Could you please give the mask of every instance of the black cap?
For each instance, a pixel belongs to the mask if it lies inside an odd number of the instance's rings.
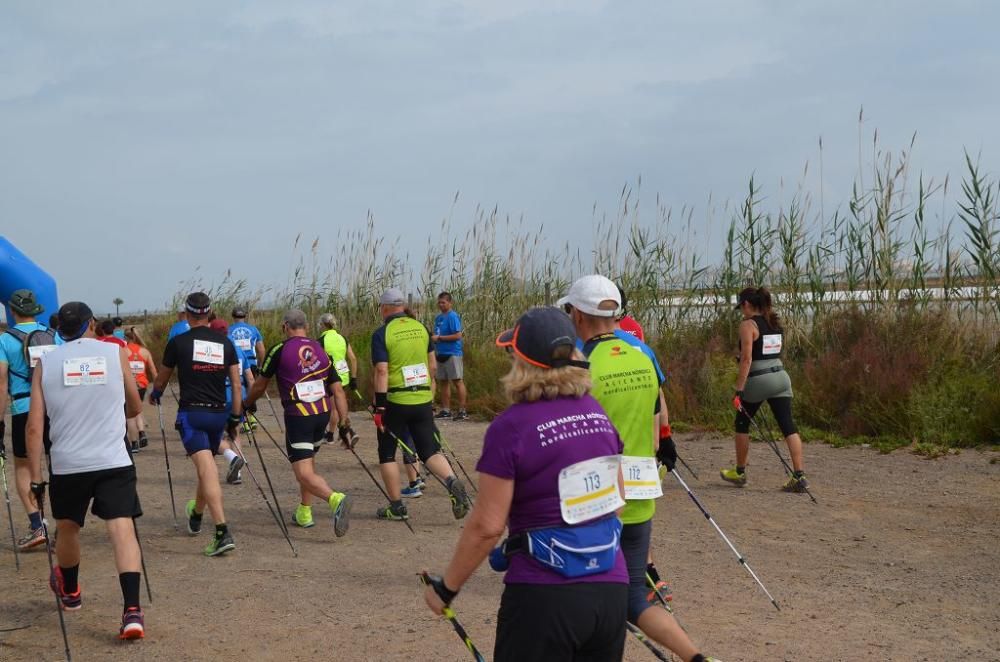
[[[201,291],[189,294],[185,302],[185,308],[187,312],[196,315],[204,315],[209,313],[211,309],[210,300],[209,296]]]
[[[117,316],[113,318],[112,319],[113,324],[117,327],[119,327],[123,325],[123,318]]]
[[[80,302],[68,302],[61,307],[58,312],[58,326],[60,336],[65,340],[73,340],[81,336],[86,329],[89,322],[93,317],[93,313],[87,304]]]
[[[44,308],[37,302],[34,292],[27,289],[20,289],[13,292],[8,303],[11,309],[21,315],[26,316],[33,317],[43,312]]]
[[[245,308],[239,306],[234,308],[233,308],[231,316],[237,319],[242,319],[247,317],[247,312]]]
[[[570,317],[563,311],[553,306],[531,308],[520,317],[514,327],[500,334],[496,341],[497,346],[508,348],[516,355],[530,364],[543,368],[554,368],[570,366],[588,368],[589,363],[568,358],[564,352],[559,352],[560,357],[556,358],[557,350],[564,347],[574,348],[576,344],[576,332]]]
[[[738,295],[737,302],[733,309],[738,311],[744,302],[748,302],[754,303],[754,298],[757,296],[758,290],[752,287],[747,287],[740,291]]]

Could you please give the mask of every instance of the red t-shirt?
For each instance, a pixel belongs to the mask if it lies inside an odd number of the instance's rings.
[[[114,336],[103,336],[98,338],[98,340],[109,343],[116,344],[120,347],[127,347],[127,343],[124,341]]]
[[[619,327],[624,331],[638,338],[639,340],[644,342],[644,333],[640,324],[633,318],[629,315],[625,315],[619,322]]]

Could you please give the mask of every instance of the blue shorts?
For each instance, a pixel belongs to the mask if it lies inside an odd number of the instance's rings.
[[[229,414],[225,411],[179,411],[177,417],[177,422],[184,447],[187,454],[192,455],[197,452],[207,450],[211,451],[213,455],[218,454],[219,445],[222,439]]]

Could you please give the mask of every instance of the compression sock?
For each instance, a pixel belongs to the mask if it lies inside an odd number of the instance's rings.
[[[654,563],[651,562],[646,565],[646,571],[649,576],[652,580],[655,585],[661,581],[660,577]]]
[[[745,469],[746,469],[745,465],[743,466],[737,465],[736,469],[737,473],[741,474],[745,474]]]
[[[231,463],[238,455],[232,449],[226,448],[223,453],[227,461]]]
[[[42,519],[40,511],[36,511],[28,514],[31,529],[34,531],[42,527]]]
[[[68,594],[76,593],[79,589],[78,584],[79,568],[79,564],[68,568],[60,566],[60,571],[63,578],[63,589]]]
[[[124,609],[135,608],[140,608],[140,572],[124,572],[119,574],[119,580],[123,598]]]

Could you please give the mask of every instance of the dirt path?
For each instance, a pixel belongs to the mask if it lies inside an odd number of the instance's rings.
[[[678,435],[679,450],[702,478],[688,483],[781,604],[778,613],[675,482],[667,480],[654,527],[655,557],[668,574],[679,617],[705,651],[726,660],[1000,660],[1000,459],[1000,453],[972,451],[930,462],[903,451],[886,456],[869,449],[806,446],[807,465],[820,505],[812,505],[805,496],[780,494],[781,467],[766,445],[753,446],[749,486],[738,490],[717,480],[717,468],[732,460],[731,440],[716,436]],[[331,483],[357,497],[350,533],[336,540],[329,519],[319,516],[315,529],[291,531],[299,556],[294,558],[248,476],[242,486],[224,486],[227,512],[239,549],[217,560],[200,555],[208,533],[194,539],[173,530],[156,412],[147,406],[153,446],[136,456],[145,515],[139,522],[155,601],[147,607],[148,637],[141,643],[123,646],[115,640],[121,599],[109,547],[96,518],[85,529],[81,578],[85,607],[66,616],[75,660],[471,660],[450,628],[425,609],[415,573],[424,566],[441,571],[460,531],[438,486],[410,505],[416,536],[400,524],[375,521],[373,512],[383,499],[350,453],[325,446],[317,465]],[[22,555],[22,572],[16,574],[8,547],[0,550],[0,628],[29,627],[0,633],[0,660],[56,660],[62,648],[42,550]],[[501,585],[499,577],[484,565],[454,604],[474,640],[490,658]],[[447,422],[441,429],[469,470],[474,466],[485,425]],[[286,515],[298,499],[291,471],[266,436],[258,435]],[[178,509],[194,490],[194,475],[174,432],[167,429]],[[375,467],[371,425],[362,424],[361,455]],[[639,644],[628,641],[626,660],[653,660]],[[23,513],[15,502],[15,523],[23,529]],[[277,434],[273,418],[261,414],[266,427]]]

